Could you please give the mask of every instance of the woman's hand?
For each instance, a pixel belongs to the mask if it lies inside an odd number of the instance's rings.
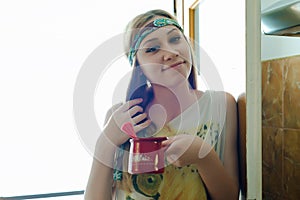
[[[173,137],[171,137],[167,140],[163,142],[163,146],[167,148],[165,152],[165,155],[167,159],[168,163],[170,163],[176,166],[181,167],[192,164],[198,164],[200,158],[199,156],[200,150],[204,150],[201,147],[203,146],[204,142],[201,138],[196,136],[190,135],[181,134]]]
[[[119,105],[119,107],[114,110],[112,110],[112,113],[105,126],[103,131],[106,137],[108,137],[112,143],[118,146],[122,144],[129,139],[128,135],[121,131],[121,127],[124,123],[128,122],[132,123],[135,132],[137,132],[149,126],[151,122],[149,119],[143,122],[142,121],[147,118],[147,113],[143,112],[143,108],[137,104],[142,103],[142,99],[135,99],[127,102],[125,104]],[[137,115],[135,114],[140,113]]]

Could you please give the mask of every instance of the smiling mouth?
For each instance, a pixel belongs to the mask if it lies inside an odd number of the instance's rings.
[[[161,71],[166,71],[166,70],[174,68],[180,65],[185,63],[185,61],[182,61],[178,62],[169,66],[168,66],[164,68],[163,67]]]

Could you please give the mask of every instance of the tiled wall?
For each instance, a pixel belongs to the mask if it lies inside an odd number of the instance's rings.
[[[285,199],[300,199],[300,55],[289,57],[266,61],[262,62],[262,121],[263,171],[263,199],[271,200],[276,199],[280,200]]]

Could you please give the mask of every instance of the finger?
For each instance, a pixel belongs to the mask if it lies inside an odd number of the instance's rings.
[[[151,120],[147,119],[149,120],[147,120],[144,122],[134,126],[135,133],[136,132],[138,132],[144,129],[150,125],[151,124]]]
[[[189,144],[183,143],[181,143],[174,137],[172,140],[168,141],[170,143],[164,143],[167,144],[166,148],[165,155],[169,156],[170,155],[177,155],[179,157],[183,154],[185,153],[189,146]],[[186,145],[188,146],[183,146],[183,144]]]
[[[128,112],[130,116],[131,117],[132,117],[139,112],[143,112],[143,108],[140,106],[134,106],[128,110]]]
[[[162,142],[162,146],[166,147],[169,146],[174,142],[175,138],[174,136],[170,136],[169,138],[168,136],[168,139]]]
[[[173,154],[166,156],[167,162],[169,164],[176,165],[177,160],[178,162],[179,157],[177,155]]]
[[[137,124],[143,120],[146,119],[147,115],[147,113],[144,113],[140,114],[132,118],[133,123],[136,124]]]
[[[121,111],[125,112],[125,111],[129,110],[132,106],[136,105],[142,102],[144,100],[141,98],[137,98],[139,99],[135,99],[127,101],[121,108]]]

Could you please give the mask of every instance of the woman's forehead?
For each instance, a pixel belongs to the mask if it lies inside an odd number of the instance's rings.
[[[160,39],[158,38],[163,38],[169,35],[172,35],[172,33],[181,33],[181,32],[176,26],[172,25],[168,25],[168,26],[161,27],[158,29],[150,33],[142,40],[141,45],[142,45],[147,41],[155,38]]]
[[[150,23],[158,19],[162,19],[166,17],[158,16],[154,16],[154,17],[144,23],[144,25],[140,27],[141,29],[144,28]]]
[[[135,34],[135,30],[134,32],[134,36],[129,52],[128,57],[130,64],[133,64],[133,59],[135,55],[137,50],[144,41],[146,37],[148,39],[152,37],[160,38],[161,34],[163,36],[172,32],[172,29],[175,33],[177,29],[181,31],[183,34],[183,30],[176,20],[168,18],[162,18],[160,15],[159,17],[155,17],[150,20],[148,20],[149,23],[142,26]]]

